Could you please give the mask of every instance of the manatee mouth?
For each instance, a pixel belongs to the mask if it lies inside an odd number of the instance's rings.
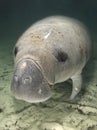
[[[51,93],[50,87],[48,83],[44,77],[41,71],[33,61],[29,59],[24,59],[19,62],[18,63],[15,67],[15,69],[11,85],[11,90],[13,94],[15,97],[15,98],[26,101],[31,103],[42,102],[48,100],[52,95],[52,91]]]

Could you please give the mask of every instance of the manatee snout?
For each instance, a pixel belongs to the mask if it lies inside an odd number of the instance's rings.
[[[38,102],[42,102],[50,98],[52,94],[50,89],[49,85],[41,72],[41,71],[32,61],[28,59],[25,59],[21,61],[15,66],[15,69],[12,82],[11,87],[12,92],[14,96],[18,99],[26,101],[31,103]]]

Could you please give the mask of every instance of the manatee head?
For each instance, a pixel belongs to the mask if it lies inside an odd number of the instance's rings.
[[[41,70],[32,60],[28,59],[23,59],[17,63],[15,67],[14,73],[11,86],[11,90],[14,96],[18,99],[26,101],[31,103],[42,102],[50,98],[52,94],[51,89],[50,91],[50,87],[48,83],[44,77],[41,71]]]

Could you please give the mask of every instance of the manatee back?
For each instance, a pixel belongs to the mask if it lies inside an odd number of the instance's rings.
[[[37,22],[27,29],[20,38],[17,43],[17,45],[20,44],[19,46],[23,46],[21,48],[30,44],[30,47],[32,44],[32,48],[34,44],[34,46],[38,46],[42,48],[43,46],[46,50],[46,48],[52,51],[54,47],[54,49],[59,48],[63,48],[64,46],[64,50],[67,51],[68,49],[72,50],[74,48],[74,51],[76,47],[77,49],[79,45],[84,46],[85,49],[86,47],[87,52],[86,57],[87,55],[86,59],[88,59],[90,54],[91,46],[91,38],[88,30],[86,26],[79,21],[72,18],[65,17],[59,16],[51,16],[53,17],[48,17]],[[72,47],[73,45],[74,47]],[[79,48],[81,48],[80,46]]]
[[[86,27],[82,23],[77,20],[71,18],[59,16],[52,16],[39,21],[34,24],[28,29],[23,34],[18,41],[16,45],[19,49],[20,50],[25,50],[23,55],[23,51],[22,52],[23,56],[25,53],[25,55],[29,53],[32,55],[33,53],[33,56],[38,58],[40,65],[45,71],[45,75],[51,75],[46,73],[48,73],[48,69],[44,67],[47,65],[45,64],[40,64],[43,63],[42,59],[43,59],[40,53],[43,49],[43,51],[47,52],[47,56],[48,60],[50,63],[52,70],[54,70],[54,75],[56,75],[56,80],[60,77],[64,77],[64,75],[67,75],[66,79],[71,76],[79,70],[83,70],[82,69],[86,63],[89,58],[90,54],[91,46],[91,38],[89,33]],[[51,58],[48,58],[48,51],[51,56],[55,57],[54,60],[56,67],[54,68],[54,64],[52,62]],[[34,50],[39,50],[37,49],[42,50],[37,52]],[[19,59],[20,55],[16,58]],[[57,68],[56,70],[54,69],[56,68]]]

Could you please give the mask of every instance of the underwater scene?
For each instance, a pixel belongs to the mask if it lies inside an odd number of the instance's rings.
[[[97,0],[7,0],[1,0],[0,3],[0,130],[97,130]]]

